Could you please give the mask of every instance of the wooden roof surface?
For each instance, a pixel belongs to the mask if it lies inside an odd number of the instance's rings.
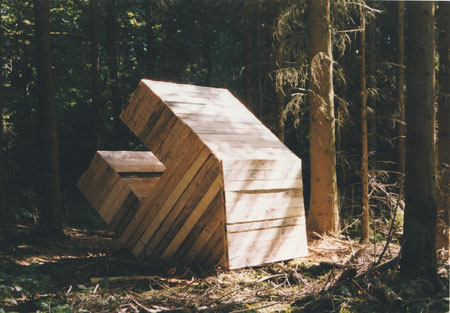
[[[285,145],[236,98],[226,89],[206,87],[147,80],[141,82],[148,86],[180,119],[192,129],[218,158],[222,160],[254,160],[299,159]]]

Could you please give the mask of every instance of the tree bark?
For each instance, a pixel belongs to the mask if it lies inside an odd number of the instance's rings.
[[[398,39],[397,48],[398,52],[397,61],[398,64],[397,69],[397,111],[397,133],[398,141],[397,148],[398,158],[397,156],[398,164],[398,171],[402,173],[404,172],[405,153],[405,136],[406,132],[405,117],[405,108],[404,85],[405,60],[404,43],[404,1],[400,0],[398,3],[398,13],[397,17],[398,19],[397,23]]]
[[[254,10],[251,5],[252,0],[245,0],[243,9],[244,15],[243,19],[244,29],[244,51],[244,91],[245,105],[254,112],[256,110],[253,106],[253,75],[254,61],[253,57],[254,53],[253,48],[254,44],[253,41],[255,37],[255,28],[253,14]]]
[[[91,54],[91,86],[92,108],[92,120],[91,124],[92,128],[91,139],[92,140],[90,152],[90,158],[94,155],[98,148],[100,135],[100,100],[99,77],[100,66],[99,57],[99,50],[98,27],[98,0],[90,0],[90,18]]]
[[[44,229],[52,232],[60,229],[61,225],[60,194],[60,183],[58,149],[58,143],[56,119],[56,107],[54,101],[53,89],[52,64],[50,29],[50,8],[48,0],[34,0],[34,7],[36,30],[36,52],[38,84],[38,108],[37,112],[38,134],[38,148],[40,160],[39,164],[40,168],[39,183],[38,181],[39,193],[38,207],[41,213],[40,223]]]
[[[450,49],[450,2],[439,2],[439,16],[438,24],[439,38],[439,68],[438,77],[439,87],[438,110],[438,165],[437,169],[438,187],[437,199],[438,203],[438,225],[437,248],[449,248],[450,206],[450,194],[449,190],[450,186],[450,149],[449,145],[450,141],[449,135],[450,131],[450,57],[449,53]]]
[[[409,2],[407,6],[408,21],[415,21],[408,25],[407,92],[406,131],[406,155],[405,164],[406,174],[405,193],[404,240],[402,249],[400,274],[405,279],[414,279],[419,278],[431,279],[435,278],[437,268],[436,259],[436,231],[437,217],[435,166],[435,116],[434,93],[435,82],[434,65],[435,50],[434,43],[434,2]]]
[[[155,61],[154,42],[153,44],[154,39],[153,26],[154,12],[153,5],[154,7],[153,0],[145,0],[146,23],[146,30],[147,52],[147,68],[146,72],[147,78],[152,78],[154,75]]]
[[[309,231],[316,231],[320,233],[336,232],[339,228],[339,214],[336,175],[335,125],[334,106],[334,99],[332,65],[333,61],[331,47],[330,4],[330,0],[309,0],[307,14],[308,38],[310,62],[310,87],[309,91],[310,111],[310,153],[311,175],[311,194],[308,221]]]
[[[108,0],[106,3],[107,14],[106,23],[106,37],[107,41],[106,45],[106,49],[108,64],[111,93],[111,97],[113,116],[113,121],[112,138],[114,138],[113,148],[118,149],[125,149],[122,136],[122,125],[119,116],[122,110],[120,92],[120,88],[118,72],[117,47],[116,48],[118,30],[117,23],[117,9],[116,0]]]
[[[368,149],[367,126],[367,106],[366,102],[367,98],[365,59],[366,55],[365,50],[365,29],[366,25],[365,20],[365,14],[362,8],[360,9],[361,27],[361,71],[360,75],[361,85],[361,89],[360,93],[361,99],[361,140],[362,144],[361,163],[361,176],[362,192],[361,196],[362,204],[362,236],[361,241],[367,243],[369,240],[369,211],[368,188]]]

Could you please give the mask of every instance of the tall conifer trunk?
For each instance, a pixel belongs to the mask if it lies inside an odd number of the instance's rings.
[[[244,89],[245,105],[254,112],[255,112],[253,101],[253,91],[254,63],[254,44],[255,32],[254,11],[254,7],[251,0],[245,0],[243,9],[244,15],[243,19],[244,29],[244,51]]]
[[[116,149],[125,149],[122,136],[123,135],[121,130],[123,126],[119,118],[122,108],[121,103],[119,77],[118,74],[117,41],[118,28],[117,21],[117,7],[116,0],[108,0],[106,3],[107,14],[106,23],[106,39],[107,37],[106,50],[108,63],[112,105],[113,117],[113,129],[112,131],[114,140],[113,147]]]
[[[36,30],[36,53],[38,80],[38,108],[37,112],[38,134],[38,143],[40,175],[38,179],[39,197],[38,207],[41,213],[41,226],[47,230],[56,230],[60,229],[60,182],[58,152],[58,144],[56,118],[56,107],[54,101],[53,90],[52,63],[50,29],[50,8],[48,0],[34,0],[34,6]]]
[[[362,8],[360,9],[361,27],[361,71],[360,75],[361,81],[361,88],[360,92],[361,102],[361,140],[362,144],[361,163],[361,176],[362,192],[361,196],[362,202],[362,241],[366,243],[369,241],[369,212],[368,189],[368,147],[367,124],[367,105],[366,101],[367,99],[365,59],[366,55],[365,40],[365,29],[366,25],[365,20],[365,14]]]
[[[404,85],[404,74],[405,70],[404,66],[405,62],[404,41],[404,1],[400,0],[398,3],[397,25],[398,39],[397,49],[398,53],[397,60],[398,65],[397,70],[397,109],[398,115],[397,128],[398,146],[397,150],[398,156],[397,158],[398,162],[398,168],[399,172],[404,172],[405,152],[405,136],[406,132],[405,117],[405,108]]]
[[[437,247],[449,249],[450,201],[450,146],[449,148],[450,139],[450,68],[450,2],[439,2],[439,18],[438,22],[439,40],[439,73],[438,77],[439,85],[438,112],[438,176],[438,191],[437,195],[438,205],[438,215],[439,219],[438,226]]]
[[[99,50],[98,27],[98,0],[90,0],[90,19],[91,53],[91,86],[92,108],[92,120],[91,125],[92,129],[91,136],[90,159],[98,149],[100,134],[100,100],[99,77],[100,64],[99,59]]]
[[[327,233],[339,230],[339,218],[336,173],[335,127],[333,79],[332,68],[333,59],[332,54],[330,16],[330,0],[309,0],[307,14],[308,38],[310,62],[310,86],[309,90],[310,112],[310,153],[311,175],[311,194],[308,221],[309,231],[316,231],[320,233]]]
[[[435,189],[436,185],[435,172],[435,115],[434,94],[435,90],[434,61],[435,54],[434,39],[434,2],[408,2],[407,7],[408,20],[414,22],[408,24],[407,91],[406,130],[406,152],[405,167],[406,171],[405,198],[404,233],[401,261],[401,277],[408,279],[422,278],[429,279],[435,277],[437,268],[435,243],[437,216],[437,209]]]

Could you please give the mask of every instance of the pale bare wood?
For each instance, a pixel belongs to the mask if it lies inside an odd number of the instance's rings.
[[[248,170],[246,171],[242,170],[238,171],[234,170],[230,171],[224,171],[224,181],[227,182],[234,181],[257,180],[268,180],[291,179],[301,179],[301,168],[295,168],[290,169],[262,169]]]
[[[244,246],[236,247],[229,255],[229,269],[242,268],[240,267],[259,265],[267,263],[307,256],[308,254],[307,247],[306,234],[304,233],[297,237],[283,238],[283,240],[277,241],[271,240],[254,242],[251,246],[243,247]]]
[[[138,198],[143,199],[147,197],[158,182],[160,177],[133,177],[129,178],[123,178],[124,180],[129,186],[133,192]]]
[[[212,201],[204,213],[201,217],[196,223],[194,227],[188,235],[173,257],[177,260],[181,260],[183,263],[185,258],[184,256],[187,251],[196,246],[196,243],[201,234],[212,221],[213,223],[218,221],[218,219],[223,219],[224,215],[218,211],[223,211],[223,206],[224,204],[223,199],[222,192],[219,192]]]
[[[108,183],[98,187],[102,188],[101,193],[105,195],[105,197],[94,207],[104,220],[108,213],[108,211],[112,202],[112,198],[115,198],[120,190],[125,184],[117,173],[112,172],[112,173],[108,179]]]
[[[275,228],[288,227],[300,225],[305,225],[305,216],[303,215],[301,216],[283,218],[272,220],[264,220],[255,222],[243,223],[242,222],[234,224],[227,224],[227,233],[235,233],[251,231],[263,229]]]
[[[192,178],[190,182],[180,194],[178,200],[173,202],[175,204],[166,208],[159,216],[163,218],[154,233],[146,243],[141,238],[140,242],[145,244],[145,250],[143,253],[145,257],[157,255],[159,257],[170,241],[175,235],[187,217],[192,211],[195,205],[206,191],[209,186],[219,174],[219,169],[217,165],[217,161],[211,154],[206,161]]]
[[[302,182],[300,178],[285,178],[287,179],[267,180],[259,180],[253,179],[255,180],[237,181],[226,181],[225,186],[225,191],[254,190],[262,190],[285,189],[291,189],[298,188],[298,189],[302,188]]]
[[[295,203],[301,199],[302,199],[302,190],[297,188],[295,189],[268,190],[250,191],[231,191],[226,193],[226,201],[227,205],[251,205],[260,206],[261,204],[274,205],[280,204],[283,206],[288,204]],[[289,200],[293,199],[293,201]]]
[[[149,124],[143,132],[143,143],[151,150],[155,151],[157,146],[158,146],[171,130],[175,124],[178,119],[176,117],[170,109],[164,108],[162,113],[160,117],[153,125]]]
[[[113,218],[110,225],[111,227],[120,237],[126,227],[135,215],[139,206],[143,203],[131,192],[130,192],[123,202]]]
[[[199,220],[210,204],[222,187],[222,179],[220,175],[218,175],[207,191],[202,198],[198,203],[188,218],[183,225],[178,231],[176,235],[164,251],[161,256],[161,257],[166,259],[172,257],[176,251],[189,234]]]
[[[89,202],[93,201],[93,197],[96,195],[92,193],[93,188],[95,187],[98,181],[105,170],[108,164],[102,160],[101,156],[97,153],[96,153],[87,170],[80,179],[77,184],[78,187]]]
[[[263,140],[267,142],[280,142],[276,136],[269,132],[260,132],[256,134],[250,134],[246,132],[236,134],[208,133],[199,133],[199,137],[206,142],[215,142],[240,141],[245,140],[252,141]]]
[[[258,149],[246,147],[237,147],[230,151],[229,149],[220,147],[216,147],[213,151],[218,157],[220,159],[225,163],[232,161],[243,160],[277,160],[278,162],[284,160],[291,160],[295,159],[298,163],[298,158],[288,149],[286,147],[274,148],[258,148]]]
[[[232,114],[214,115],[207,114],[185,113],[176,113],[177,116],[185,121],[197,121],[220,122],[230,122],[234,121],[240,123],[258,124],[260,125],[261,123],[255,116],[247,114],[243,114],[240,112],[237,113],[232,110]]]
[[[143,121],[143,117],[145,113],[149,110],[153,110],[157,109],[157,106],[148,106],[152,98],[157,102],[157,97],[154,97],[154,95],[149,89],[144,86],[141,86],[142,92],[135,98],[137,99],[132,99],[127,107],[123,113],[119,117],[134,133],[139,136],[140,125]],[[128,116],[128,120],[122,120],[122,117],[127,118]]]
[[[195,259],[193,261],[197,264],[208,265],[206,262],[215,249],[220,249],[224,250],[223,230],[224,226],[222,222],[219,222],[208,240],[203,246],[199,252],[195,255]],[[189,259],[188,255],[186,259]]]
[[[201,250],[203,249],[207,242],[212,242],[211,238],[214,234],[216,232],[220,233],[219,227],[224,227],[222,222],[224,218],[223,217],[224,214],[222,210],[215,210],[213,216],[209,222],[204,228],[198,236],[193,244],[185,254],[182,259],[187,263],[193,262],[195,258],[199,255]]]
[[[104,217],[103,217],[106,223],[111,224],[111,223],[115,216],[121,208],[121,206],[124,201],[131,192],[130,188],[124,183],[118,183],[116,189],[117,190],[111,190],[110,196],[106,200],[102,206],[99,211],[103,212]],[[123,209],[128,209],[127,207]]]
[[[168,167],[161,177],[159,182],[145,200],[121,236],[120,241],[125,244],[129,241],[132,234],[138,238],[143,234],[147,225],[139,226],[144,221],[150,221],[154,219],[160,208],[165,202],[183,175],[190,169],[193,162],[201,162],[202,159],[206,160],[206,157],[210,154],[209,150],[202,145],[201,142],[194,142],[193,144],[188,146],[187,149],[179,152],[184,152],[183,156],[179,158],[179,163],[170,167]],[[133,239],[127,246],[132,247],[133,245],[138,239]]]
[[[121,113],[119,117],[127,126],[129,124],[131,119],[136,115],[136,110],[138,109],[138,105],[137,105],[141,100],[143,98],[147,88],[141,81],[138,87],[131,96],[130,96],[128,105],[126,107]]]
[[[229,171],[236,171],[234,172],[245,171],[263,169],[268,169],[266,170],[275,169],[286,169],[293,168],[295,171],[301,163],[299,159],[296,156],[295,158],[288,155],[280,158],[264,159],[260,158],[246,159],[228,159],[222,160],[223,164],[223,168],[224,172]]]
[[[226,213],[227,219],[227,223],[231,223],[248,222],[265,220],[270,219],[274,219],[291,217],[300,216],[304,214],[303,202],[293,204],[291,207],[287,207],[267,206],[263,207],[249,206],[245,208],[239,207],[235,209],[234,207],[227,207],[227,211]]]
[[[178,120],[170,133],[157,149],[155,153],[157,154],[161,161],[170,166],[171,163],[175,161],[174,158],[178,155],[177,152],[188,144],[191,144],[192,141],[197,141],[198,137],[181,121]]]
[[[129,246],[133,246],[132,253],[137,256],[141,253],[145,246],[156,231],[169,212],[170,210],[182,194],[206,160],[210,154],[207,149],[203,149],[202,151],[191,165],[184,173],[184,175],[177,180],[177,184],[172,188],[165,187],[169,190],[169,195],[165,197],[159,208],[150,204],[154,213],[154,217],[148,220],[143,220],[143,222],[135,232],[129,242]]]

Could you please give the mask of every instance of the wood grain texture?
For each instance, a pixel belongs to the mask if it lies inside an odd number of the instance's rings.
[[[221,265],[226,268],[235,268],[260,264],[303,256],[307,253],[305,222],[302,193],[301,162],[282,142],[227,90],[223,89],[142,80],[120,117],[150,151],[133,152],[129,151],[99,151],[94,157],[87,172],[82,176],[78,184],[80,189],[92,205],[119,235],[119,239],[135,256],[151,261],[155,260],[209,266]]]

